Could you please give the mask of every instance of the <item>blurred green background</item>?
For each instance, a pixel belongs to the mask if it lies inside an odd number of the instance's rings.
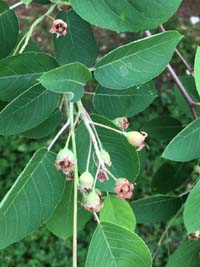
[[[42,228],[24,240],[5,249],[0,251],[0,267],[72,267],[72,240],[70,239],[63,241],[54,236],[44,227]],[[41,140],[31,140],[24,137],[0,137],[0,198],[2,198],[20,173],[34,152],[39,148],[46,145],[56,133],[52,133],[48,138]],[[183,124],[189,122],[190,118],[183,114],[175,100],[173,83],[165,72],[156,82],[159,96],[149,108],[144,112],[130,119],[132,129],[142,129],[143,125],[151,119],[160,116],[172,116],[179,119]],[[166,29],[176,29],[186,36],[178,47],[192,66],[193,64],[196,47],[200,42],[200,24],[192,25],[190,21],[190,16],[200,16],[199,0],[185,0],[177,14],[165,25]],[[160,155],[167,142],[154,139],[150,137],[148,143],[151,149],[147,151],[147,157],[144,174],[140,177],[134,197],[136,199],[154,194],[151,187],[152,176],[160,162]],[[154,267],[161,267],[165,266],[169,256],[185,237],[186,233],[182,223],[182,218],[180,215],[175,221],[172,227],[166,236],[154,262]],[[94,31],[97,41],[99,49],[99,56],[122,44],[129,42],[143,36],[143,34],[123,33],[116,33],[94,27]],[[146,242],[153,253],[156,249],[158,241],[166,226],[164,223],[160,224],[147,226],[141,225],[137,228],[138,233]],[[33,37],[42,51],[52,53],[52,37],[49,33],[50,25],[50,20],[46,19],[36,30]],[[91,221],[86,226],[84,230],[78,235],[78,267],[84,266],[87,250],[92,233],[95,227],[95,223]],[[26,32],[31,22],[46,8],[35,5],[31,5],[28,9],[18,7],[16,11],[20,20],[22,32]],[[176,56],[173,57],[173,64],[180,75],[185,75],[185,69]],[[90,111],[93,111],[91,95],[84,98],[85,104]],[[177,193],[184,192],[192,178],[191,176],[189,181],[181,187]],[[54,151],[58,151],[60,145],[56,145]],[[94,91],[92,83],[88,90]],[[7,1],[8,3],[13,4],[13,1]]]

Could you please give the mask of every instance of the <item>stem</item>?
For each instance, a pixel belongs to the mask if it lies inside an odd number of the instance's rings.
[[[186,67],[192,76],[194,76],[194,72],[191,66],[190,65],[183,56],[180,51],[176,48],[175,51],[178,56],[183,63]],[[166,31],[163,25],[160,25],[160,29],[164,32]]]
[[[173,68],[170,64],[168,64],[167,69],[173,79],[177,85],[180,91],[188,104],[189,107],[194,118],[195,119],[199,118],[198,117],[195,107],[195,103],[188,93],[186,89]],[[151,32],[149,31],[145,31],[146,36],[152,36]]]
[[[88,117],[88,113],[85,110],[80,100],[78,103],[78,106],[81,113],[82,118],[86,128],[87,128],[89,134],[91,138],[95,151],[100,165],[105,168],[105,165],[103,159],[102,159],[98,144],[97,140],[96,139],[95,135],[90,125],[90,121]]]
[[[117,181],[118,178],[116,177],[106,168],[106,172],[115,180],[113,181]]]
[[[157,254],[160,249],[162,242],[166,234],[168,233],[169,229],[172,225],[176,219],[179,215],[183,208],[183,204],[181,207],[170,221],[168,224],[157,244],[157,248],[153,256],[153,260],[156,258]]]
[[[14,9],[19,6],[23,4],[24,4],[24,3],[20,1],[20,2],[13,4],[15,5],[10,6],[10,9]]]
[[[77,212],[78,206],[77,208],[78,200],[78,168],[77,163],[74,168],[74,202],[73,221],[73,267],[77,267],[77,218]],[[75,138],[74,125],[74,108],[73,103],[70,103],[70,118],[72,134],[72,146],[75,157],[77,160],[76,142]]]
[[[96,220],[98,224],[100,224],[100,220],[96,212],[93,212],[95,220]]]
[[[90,138],[90,143],[89,148],[87,162],[86,169],[87,173],[89,171],[89,167],[91,155],[92,147],[92,142]]]
[[[66,147],[68,147],[70,139],[73,133],[78,122],[80,115],[80,111],[77,115],[74,123],[73,128],[72,127],[69,133],[66,143]]]
[[[124,135],[124,132],[121,131],[113,128],[99,123],[93,122],[91,122],[91,124],[104,128],[115,132],[120,134]]]
[[[25,39],[27,35],[27,32],[21,39],[18,44],[16,48],[13,53],[13,56],[16,55],[16,54],[19,49],[21,45]]]
[[[51,5],[49,9],[48,9],[46,13],[45,13],[40,17],[34,21],[29,30],[27,33],[25,41],[22,47],[19,52],[21,54],[24,50],[28,44],[29,41],[31,37],[35,27],[47,16],[53,11],[56,5]]]
[[[70,123],[70,120],[68,120],[60,130],[49,145],[48,147],[48,151],[52,148],[55,143],[63,132],[66,130]]]

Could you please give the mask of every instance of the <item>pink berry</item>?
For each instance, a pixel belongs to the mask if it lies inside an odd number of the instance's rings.
[[[134,188],[134,185],[131,183],[125,178],[119,178],[118,180],[117,178],[116,184],[114,189],[117,194],[117,196],[121,199],[130,199],[132,196]]]
[[[67,25],[64,21],[60,19],[57,19],[53,21],[52,26],[50,30],[51,33],[55,33],[57,38],[62,35],[66,35],[67,31]]]

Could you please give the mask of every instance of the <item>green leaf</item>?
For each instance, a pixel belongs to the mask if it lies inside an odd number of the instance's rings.
[[[74,201],[73,196],[74,198],[73,189],[73,182],[67,182],[66,185],[62,198],[56,209],[47,223],[47,226],[50,231],[60,238],[64,239],[64,240],[68,238],[73,235],[73,205]],[[84,227],[87,222],[91,217],[92,214],[88,212],[79,204],[78,205],[78,223],[77,227],[78,231],[81,231]]]
[[[175,13],[181,2],[181,0],[166,1],[164,0],[153,0],[149,1],[149,0],[136,1],[132,0],[126,1],[117,0],[113,1],[107,0],[103,1],[95,0],[71,0],[70,2],[74,10],[84,19],[97,26],[108,29],[118,31],[131,31],[135,32],[155,28],[161,24],[165,22]]]
[[[182,130],[182,125],[180,121],[174,118],[170,117],[166,117],[162,116],[163,117],[158,117],[150,121],[145,124],[144,129],[149,135],[152,138],[160,139],[165,140],[170,140]]]
[[[129,231],[122,227],[113,224],[107,223],[99,224],[92,238],[89,249],[87,257],[85,266],[90,267],[120,267],[124,266],[129,267],[151,267],[152,265],[151,257],[150,252],[148,248],[142,239],[135,234]]]
[[[185,240],[178,248],[170,257],[166,267],[176,267],[180,266],[189,267],[199,267],[200,257],[200,240],[198,241]]]
[[[4,248],[11,244],[20,240],[34,231],[46,222],[53,212],[61,197],[64,189],[65,179],[63,175],[55,169],[54,163],[55,161],[55,154],[43,148],[36,152],[24,170],[17,179],[0,204],[0,249]]]
[[[100,114],[112,119],[125,116],[127,117],[131,117],[144,110],[152,103],[157,96],[157,94],[153,83],[147,83],[149,84],[142,85],[124,90],[116,90],[104,88],[100,86],[97,89],[94,99],[94,106],[96,111]]]
[[[180,186],[190,177],[192,170],[191,166],[186,163],[175,163],[165,162],[156,172],[153,177],[152,184],[153,189],[160,193],[167,193],[174,190]]]
[[[184,211],[184,223],[187,230],[188,234],[193,233],[197,231],[200,231],[200,204],[199,206],[200,200],[200,180],[194,187],[190,193],[186,201]]]
[[[40,78],[39,80],[44,87],[51,91],[58,93],[67,93],[70,95],[70,99],[72,102],[76,102],[81,99],[82,95],[83,97],[85,83],[92,78],[91,74],[88,68],[83,65],[79,63],[71,63],[58,68],[52,70],[43,74]]]
[[[135,214],[137,223],[145,224],[149,224],[163,222],[167,221],[169,219],[178,211],[182,204],[182,202],[181,198],[173,196],[159,195],[156,196],[148,197],[131,202],[131,205]]]
[[[174,137],[165,149],[162,155],[164,158],[176,161],[184,162],[199,158],[200,156],[200,148],[199,150],[200,142],[200,118],[198,118],[198,119],[189,124],[189,125],[182,130],[179,134]]]
[[[199,96],[200,94],[200,47],[197,47],[197,50],[195,58],[194,72],[195,80],[196,85]]]
[[[194,79],[192,76],[181,76],[180,79],[187,91],[191,98],[196,102],[200,102],[200,98],[197,92]],[[185,114],[189,117],[193,118],[190,107],[189,107],[187,102],[180,91],[178,87],[176,86],[174,91],[173,89],[173,91],[175,95],[177,106],[178,104],[179,110],[180,108],[183,112]],[[199,108],[197,105],[196,110],[199,116],[200,114],[200,107]]]
[[[0,1],[0,58],[4,58],[4,57],[8,56],[15,46],[17,42],[18,38],[19,31],[19,27],[17,18],[13,10],[9,9],[9,7],[6,3],[1,0]]]
[[[102,86],[113,89],[124,89],[129,88],[133,86],[148,82],[157,76],[164,70],[171,59],[174,50],[176,46],[182,37],[178,32],[174,31],[167,31],[169,32],[160,33],[155,35],[151,37],[144,38],[128,44],[115,49],[103,57],[96,65],[95,76],[97,80]]]
[[[26,53],[6,58],[0,61],[0,99],[4,101],[9,101],[13,99],[26,90],[37,83],[38,83],[37,79],[45,72],[50,70],[58,66],[58,65],[55,59],[46,54],[42,53],[32,52],[28,52],[30,53]]]
[[[87,22],[83,20],[72,10],[67,12],[63,11],[60,11],[56,19],[61,19],[67,23],[68,27],[67,34],[58,38],[54,34],[54,44],[55,54],[57,61],[61,64],[66,64],[74,62],[79,62],[84,64],[89,67],[95,63],[97,55],[97,48],[93,33],[91,27]]]
[[[21,133],[36,127],[46,120],[55,109],[58,105],[59,101],[59,95],[49,91],[44,88],[39,84],[37,84],[26,91],[11,102],[0,112],[0,135],[12,135]]]
[[[140,166],[138,154],[133,146],[129,144],[124,136],[117,133],[97,126],[96,129],[104,148],[110,155],[112,163],[110,170],[115,176],[120,177],[124,177],[128,179],[133,182],[135,181],[138,175],[140,170]],[[90,142],[89,135],[82,121],[78,127],[76,134],[76,139],[78,151],[78,160],[79,170],[81,173],[85,171],[88,153],[89,144]],[[115,184],[114,180],[110,177],[109,181],[102,183],[97,183],[98,188],[105,191],[114,192],[114,188]],[[93,115],[92,120],[98,123],[106,125],[113,128],[118,129],[115,125],[107,119],[101,116]],[[91,158],[90,163],[90,171],[94,176],[96,172],[96,166],[94,162],[93,158]]]
[[[110,196],[107,196],[103,203],[103,209],[101,209],[100,214],[100,221],[103,222],[113,223],[114,224],[123,227],[132,232],[134,231],[136,224],[136,220],[133,211],[128,203],[124,200],[122,200],[117,197],[113,195],[108,195]]]
[[[58,110],[57,110],[51,114],[49,118],[35,128],[32,129],[28,131],[23,133],[22,135],[28,138],[39,139],[43,138],[47,136],[53,132],[59,124],[61,120],[62,114],[63,113]]]

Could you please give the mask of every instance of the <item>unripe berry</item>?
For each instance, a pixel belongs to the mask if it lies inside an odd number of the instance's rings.
[[[195,165],[197,166],[194,166],[193,173],[195,174],[200,175],[200,166],[199,165]]]
[[[117,118],[113,120],[113,123],[122,130],[124,130],[128,128],[129,127],[129,123],[127,118],[125,117],[120,117],[122,118]]]
[[[145,132],[131,131],[126,134],[127,139],[130,144],[136,147],[137,147],[137,151],[138,151],[142,150],[145,145],[145,139],[147,138],[148,134]]]
[[[86,190],[91,190],[94,182],[94,179],[92,175],[88,172],[83,172],[85,173],[82,173],[79,179],[79,188],[81,192],[84,192]]]
[[[84,194],[82,204],[85,209],[91,212],[99,212],[103,205],[102,206],[102,202],[99,195],[96,191],[91,191],[90,193],[86,194]]]
[[[61,149],[57,155],[55,165],[57,169],[58,170],[62,170],[64,174],[69,174],[69,173],[73,168],[75,165],[75,157],[72,151],[66,147],[63,149]]]
[[[101,156],[105,165],[107,166],[105,167],[110,167],[112,164],[110,156],[108,152],[102,149],[100,152],[101,154]]]

